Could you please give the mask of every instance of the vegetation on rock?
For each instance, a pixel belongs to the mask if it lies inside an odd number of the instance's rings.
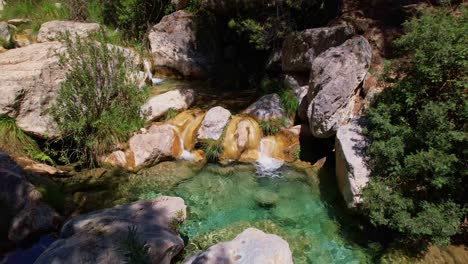
[[[461,223],[467,212],[466,194],[468,185],[466,155],[468,111],[466,101],[468,73],[467,55],[468,39],[465,34],[468,30],[467,9],[462,9],[457,16],[445,9],[439,9],[405,23],[407,33],[395,42],[396,47],[400,48],[406,56],[404,61],[396,64],[394,70],[402,78],[393,80],[393,87],[384,91],[367,113],[368,122],[367,135],[370,141],[369,153],[372,176],[369,186],[364,190],[364,210],[375,225],[387,227],[400,234],[405,243],[417,245],[425,245],[430,242],[446,246],[450,241],[450,237],[460,232]]]

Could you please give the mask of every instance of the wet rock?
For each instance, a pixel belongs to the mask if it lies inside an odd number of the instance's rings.
[[[55,229],[60,223],[60,216],[51,208],[46,204],[42,202],[42,196],[31,183],[27,180],[25,171],[16,164],[7,154],[0,152],[0,206],[2,209],[2,214],[0,228],[5,228],[8,230],[1,230],[1,233],[8,233],[8,240],[18,243],[26,239],[32,238],[35,235]]]
[[[310,102],[307,114],[311,130],[314,136],[321,138],[326,138],[334,135],[338,127],[346,123],[351,116],[354,101],[353,98],[357,93],[357,89],[364,79],[368,71],[371,62],[372,50],[367,40],[364,37],[360,36],[348,40],[340,46],[332,48],[324,52],[314,60],[312,67],[311,78],[311,86],[307,95]]]
[[[164,125],[153,125],[146,133],[134,135],[129,141],[129,150],[133,153],[134,161],[134,165],[137,167],[144,165],[150,165],[161,160],[180,156],[181,152],[181,141],[173,126],[166,124]]]
[[[238,160],[243,153],[246,162],[246,156],[255,160],[258,158],[258,150],[262,136],[262,132],[260,127],[256,121],[252,118],[243,116],[234,116],[229,123],[226,130],[223,142],[223,152],[219,160],[223,163],[227,163],[231,161]]]
[[[25,47],[34,43],[32,35],[32,30],[30,29],[26,29],[22,31],[14,34],[12,38],[13,43],[16,48],[18,48]]]
[[[58,136],[59,132],[55,123],[48,112],[56,97],[57,92],[60,87],[60,82],[65,79],[65,71],[60,67],[57,54],[63,47],[59,42],[49,42],[47,43],[33,44],[23,48],[9,50],[0,54],[0,94],[0,115],[7,115],[15,119],[19,127],[27,132],[43,138],[52,138]]]
[[[0,21],[0,40],[7,42],[10,42],[11,39],[10,28],[7,22]]]
[[[148,36],[150,43],[154,66],[163,66],[175,69],[183,75],[187,77],[202,77],[206,74],[204,64],[203,57],[197,53],[197,46],[193,20],[193,14],[180,10],[162,18],[158,24],[154,26]]]
[[[349,207],[355,207],[361,200],[361,190],[366,186],[369,179],[370,170],[367,168],[365,150],[368,144],[362,133],[362,120],[354,120],[346,125],[339,128],[336,135],[335,147],[336,163],[336,175],[339,189]]]
[[[209,139],[218,140],[220,137],[231,116],[230,111],[222,107],[218,106],[210,109],[206,114],[202,122],[197,134],[197,139]]]
[[[171,91],[155,96],[149,99],[141,108],[143,113],[147,115],[147,120],[153,120],[158,118],[164,115],[171,108],[179,111],[188,109],[192,105],[194,101],[195,94],[192,89],[176,89]]]
[[[186,207],[182,198],[163,196],[147,201],[142,201],[81,215],[70,220],[62,228],[60,239],[51,244],[43,254],[36,260],[35,264],[50,263],[66,263],[70,264],[87,263],[127,263],[127,259],[122,252],[123,245],[122,241],[128,233],[130,228],[135,228],[138,242],[147,244],[147,253],[151,263],[170,264],[172,258],[178,254],[184,247],[183,239],[170,227],[173,221],[184,222],[186,215]]]
[[[99,31],[100,25],[96,23],[86,23],[71,21],[50,21],[41,25],[37,37],[37,42],[44,42],[60,40],[61,36],[68,31],[73,39],[76,36],[83,38],[89,37],[90,35]]]
[[[275,193],[267,190],[260,190],[256,193],[255,194],[255,200],[259,205],[264,206],[272,206],[276,204],[279,198],[278,194]]]
[[[281,103],[280,97],[276,94],[269,94],[262,97],[247,108],[244,112],[245,113],[259,121],[269,121],[277,119],[282,119],[288,121],[289,119],[284,110]]]
[[[332,47],[335,47],[340,45],[352,36],[355,32],[351,26],[343,25],[338,26],[308,29],[298,33],[294,33],[288,36],[283,43],[282,58],[282,69],[287,72],[292,71],[310,71],[313,60],[319,56],[323,52]]]
[[[9,25],[10,24],[15,26],[19,26],[24,24],[28,24],[32,22],[32,20],[31,19],[23,18],[14,18],[16,19],[11,19],[7,21]]]
[[[283,264],[293,264],[292,255],[288,243],[279,236],[265,233],[255,228],[248,228],[231,241],[217,244],[202,252],[188,258],[184,260],[183,264],[205,264],[228,263],[260,263]]]

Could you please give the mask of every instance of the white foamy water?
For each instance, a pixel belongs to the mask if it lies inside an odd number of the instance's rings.
[[[144,60],[143,63],[146,75],[151,81],[153,86],[163,82],[165,80],[161,78],[154,78],[153,74],[152,74],[150,69],[151,69],[149,62],[146,60]]]
[[[276,142],[270,139],[264,139],[261,139],[260,143],[259,156],[256,162],[257,174],[261,177],[271,177],[269,178],[282,177],[278,171],[284,163],[283,161],[270,157],[270,150],[276,146]]]

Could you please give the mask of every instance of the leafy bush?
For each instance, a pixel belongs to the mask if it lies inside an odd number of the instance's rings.
[[[77,36],[72,40],[68,33],[65,37],[66,49],[66,54],[60,56],[61,66],[68,69],[65,81],[61,84],[56,103],[52,109],[52,113],[64,136],[61,140],[65,141],[63,156],[73,160],[77,160],[88,165],[96,165],[98,158],[112,150],[121,142],[126,141],[132,132],[144,125],[144,120],[141,116],[140,107],[144,102],[146,94],[138,89],[135,77],[137,72],[133,72],[136,68],[134,55],[120,48],[89,40],[80,40]]]
[[[285,119],[281,118],[275,118],[277,119],[268,120],[264,120],[260,121],[259,125],[262,130],[263,134],[268,136],[273,135],[275,135],[279,133],[281,129],[282,128],[287,126],[287,122]]]
[[[171,119],[177,116],[180,112],[180,111],[175,108],[169,108],[167,112],[164,115],[163,121],[164,120],[166,121]]]
[[[280,96],[281,103],[286,113],[289,117],[294,117],[299,107],[299,102],[297,98],[292,92],[293,91],[285,89],[281,91]]]
[[[217,140],[209,139],[205,139],[200,142],[201,148],[205,153],[206,159],[211,162],[214,162],[218,161],[219,157],[222,153],[223,149],[222,145],[223,141],[223,137],[219,137],[221,138]]]
[[[395,42],[396,46],[402,50],[406,56],[402,63],[396,65],[395,70],[402,78],[398,80],[389,80],[395,83],[380,96],[367,113],[369,122],[367,133],[370,143],[369,151],[372,176],[369,186],[364,190],[364,208],[374,224],[387,227],[399,233],[406,243],[425,246],[429,242],[444,245],[450,243],[450,237],[460,232],[461,221],[467,212],[466,193],[468,189],[466,158],[468,111],[466,101],[468,79],[467,78],[468,62],[466,58],[468,50],[468,41],[466,34],[468,29],[467,10],[462,8],[460,15],[455,16],[443,8],[431,13],[427,12],[420,17],[405,23],[406,34]]]

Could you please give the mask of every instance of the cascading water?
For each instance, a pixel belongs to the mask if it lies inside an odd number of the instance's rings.
[[[271,156],[276,146],[276,142],[272,139],[264,138],[260,140],[259,156],[256,162],[257,174],[261,177],[268,177],[272,178],[281,177],[280,173],[278,171],[284,163],[282,160],[279,160],[272,157]]]
[[[145,59],[143,62],[144,67],[146,75],[151,81],[152,83],[152,85],[156,85],[162,82],[163,82],[164,79],[160,78],[154,78],[153,74],[152,74],[150,69],[151,69],[149,62]]]

